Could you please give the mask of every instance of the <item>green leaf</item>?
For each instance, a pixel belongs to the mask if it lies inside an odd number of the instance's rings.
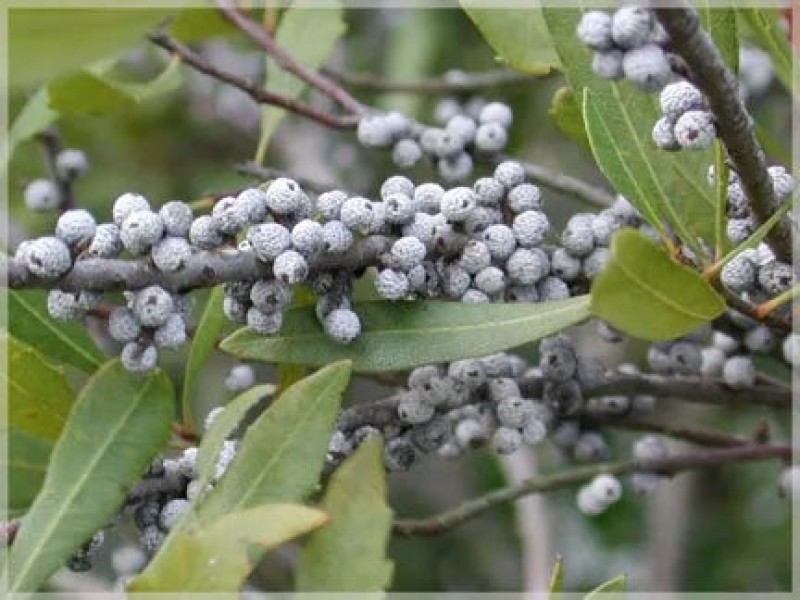
[[[315,489],[323,466],[329,440],[351,372],[351,365],[347,362],[338,362],[320,370],[290,387],[247,429],[235,458],[222,479],[200,505],[198,511],[201,518],[205,520],[218,518],[230,512],[268,502],[293,502],[303,499]]]
[[[312,69],[317,69],[326,61],[338,40],[345,32],[347,28],[343,18],[343,11],[338,1],[330,3],[332,7],[324,8],[303,6],[303,2],[296,2],[284,11],[275,36],[276,42],[299,62]],[[301,80],[280,68],[273,60],[267,58],[267,87],[271,92],[278,93],[291,98],[298,98],[308,86]],[[269,143],[279,124],[287,114],[286,110],[272,106],[266,106],[262,112],[261,133],[256,159],[256,163],[262,163]]]
[[[254,387],[236,397],[228,404],[220,415],[216,417],[210,430],[204,433],[198,453],[197,466],[199,485],[200,489],[204,489],[206,484],[212,479],[220,452],[225,441],[237,427],[251,407],[264,398],[274,394],[276,386],[272,384],[262,384]]]
[[[175,10],[153,9],[87,8],[55,8],[41,9],[15,8],[8,11],[9,81],[14,88],[48,80],[62,74],[74,71],[100,59],[119,56],[139,42],[144,41],[145,34],[153,30],[170,14],[174,14]]]
[[[544,75],[559,65],[559,59],[554,49],[540,7],[532,6],[521,9],[507,9],[489,8],[483,3],[472,0],[461,0],[461,6],[487,42],[497,54],[499,60],[515,70],[536,75]]]
[[[373,592],[385,590],[390,585],[393,566],[386,553],[391,533],[393,514],[386,501],[387,486],[381,441],[373,437],[366,441],[334,474],[325,494],[322,506],[331,518],[330,525],[312,535],[302,551],[298,568],[296,588],[301,591],[314,592]]]
[[[719,316],[726,308],[725,302],[704,278],[691,268],[674,262],[661,247],[635,229],[622,229],[612,240],[610,261],[592,285],[591,310],[594,315],[633,336],[649,340],[666,340],[682,336]]]
[[[192,401],[200,372],[208,359],[216,347],[218,338],[227,324],[222,308],[224,297],[224,286],[218,286],[213,289],[208,297],[204,310],[193,336],[189,354],[186,364],[182,392],[182,410],[184,425],[193,430],[196,426],[193,405]]]
[[[564,576],[563,559],[560,555],[556,557],[556,561],[551,576],[549,586],[549,593],[551,600],[558,597],[559,595],[563,593],[564,583]]]
[[[145,471],[153,458],[164,446],[169,438],[174,394],[168,378],[162,371],[144,378],[129,374],[116,359],[107,364],[92,377],[80,393],[64,430],[54,448],[42,490],[26,515],[10,554],[7,580],[9,592],[33,592],[54,572],[63,565],[71,553],[111,519],[124,500],[127,490]]]
[[[242,328],[222,342],[221,349],[234,355],[253,360],[314,365],[326,364],[334,360],[351,359],[357,372],[377,372],[409,369],[416,366],[490,354],[540,339],[587,318],[589,302],[587,295],[562,301],[532,304],[466,304],[450,302],[422,302],[406,303],[372,302],[357,304],[355,309],[362,321],[362,332],[357,340],[347,345],[335,343],[324,333],[316,318],[313,308],[301,307],[288,310],[281,331],[273,336],[262,336]]]
[[[147,101],[173,92],[179,89],[183,81],[183,76],[180,68],[181,62],[177,57],[173,57],[161,73],[149,81],[142,83],[129,83],[116,81],[104,76],[103,81],[126,95],[135,103],[142,103]]]
[[[32,436],[16,429],[5,429],[0,429],[0,446],[7,451],[1,454],[0,466],[7,475],[7,495],[0,495],[3,501],[7,502],[7,506],[0,506],[0,511],[8,511],[10,517],[17,517],[30,507],[39,491],[44,480],[53,446],[52,442]]]
[[[62,76],[53,81],[48,87],[51,108],[63,114],[80,116],[85,115],[99,115],[116,110],[129,109],[136,104],[131,96],[100,77],[87,71],[81,71],[76,73]]]
[[[60,322],[51,318],[47,312],[47,292],[36,290],[20,291],[8,290],[9,309],[8,328],[11,335],[34,348],[48,358],[59,362],[69,364],[85,372],[92,372],[107,359],[90,337],[85,327],[76,322]]]
[[[185,43],[197,42],[211,38],[231,35],[238,31],[218,10],[198,8],[182,10],[170,26],[170,32],[173,37]]]
[[[8,391],[8,425],[36,437],[54,440],[58,438],[70,412],[75,396],[62,368],[55,367],[49,363],[34,349],[0,332],[0,344],[7,343],[8,367],[0,370],[0,374]]]
[[[762,49],[769,54],[777,76],[786,90],[793,90],[793,79],[792,75],[793,53],[790,41],[786,32],[780,25],[778,9],[770,8],[741,7],[736,9],[738,15],[746,25],[749,31],[755,38]]]
[[[698,11],[702,26],[708,31],[726,63],[734,73],[738,73],[739,50],[738,31],[735,11],[731,8],[727,8],[719,3],[712,0],[701,0],[698,4]]]
[[[600,585],[588,593],[584,598],[584,600],[600,600],[618,598],[622,598],[625,596],[626,586],[626,575],[620,575]]]
[[[571,139],[583,147],[590,150],[589,140],[587,136],[580,103],[575,97],[574,91],[569,87],[561,87],[555,93],[552,99],[549,114],[558,128]]]
[[[651,139],[652,127],[660,116],[657,95],[644,93],[627,82],[612,82],[594,75],[591,69],[591,51],[581,44],[573,33],[582,13],[578,10],[561,7],[542,9],[554,43],[568,80],[578,98],[582,98],[585,126],[597,164],[617,191],[633,203],[654,226],[665,232],[664,222],[671,224],[679,236],[699,254],[704,255],[695,238],[712,239],[714,231],[714,194],[706,179],[708,165],[713,164],[713,150],[673,152],[659,150]]]
[[[7,162],[11,157],[18,144],[30,138],[43,131],[58,120],[59,114],[50,108],[50,99],[45,86],[37,90],[28,100],[14,120],[9,129],[7,137],[2,143],[2,171],[7,168]]]
[[[329,519],[324,512],[304,506],[285,504],[268,504],[231,513],[206,526],[196,523],[187,526],[170,538],[170,544],[159,552],[143,574],[131,583],[129,590],[135,592],[238,592],[256,563],[252,559],[251,545],[258,545],[262,552],[324,525]]]

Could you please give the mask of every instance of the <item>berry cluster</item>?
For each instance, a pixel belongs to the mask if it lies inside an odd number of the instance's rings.
[[[660,107],[663,116],[654,125],[652,136],[654,142],[661,149],[672,151],[682,149],[707,149],[716,137],[716,128],[713,115],[708,109],[706,99],[696,87],[687,81],[682,80],[665,86],[660,93]]]
[[[403,169],[411,168],[425,156],[435,165],[441,178],[447,182],[463,181],[471,175],[475,161],[494,162],[508,142],[508,130],[513,120],[513,114],[509,106],[500,102],[474,103],[465,109],[454,101],[450,101],[444,110],[436,110],[442,127],[429,127],[414,122],[403,114],[395,111],[383,114],[370,114],[360,120],[357,130],[358,141],[364,146],[370,148],[392,148],[392,157],[394,164]]]
[[[576,30],[577,37],[585,45],[593,51],[592,69],[594,73],[601,77],[614,80],[625,78],[641,89],[650,92],[659,90],[670,81],[673,75],[669,58],[664,49],[668,42],[668,36],[649,9],[642,7],[629,6],[620,8],[612,15],[602,11],[589,11],[583,14]]]
[[[85,176],[89,169],[89,163],[84,151],[77,149],[63,149],[55,156],[53,176],[56,180],[42,178],[31,181],[24,190],[24,201],[27,208],[33,211],[50,211],[58,209],[64,205],[60,184],[69,183],[76,179]]]

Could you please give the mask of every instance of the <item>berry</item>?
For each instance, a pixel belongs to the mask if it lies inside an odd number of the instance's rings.
[[[478,272],[475,276],[475,283],[476,287],[487,294],[492,295],[501,292],[505,287],[505,273],[497,267],[493,266],[489,266]]]
[[[793,176],[782,166],[777,165],[767,168],[772,180],[775,197],[776,201],[781,202],[789,198],[792,194],[795,188],[795,182]]]
[[[65,212],[60,216],[57,222],[55,231],[57,236],[68,245],[72,247],[89,242],[93,238],[96,228],[96,223],[93,217],[88,211],[81,209],[73,209]]]
[[[383,203],[377,203],[373,205],[373,210],[379,206],[385,207],[385,219],[388,223],[405,225],[414,220],[417,208],[417,204],[411,196],[403,193],[396,192],[387,195]]]
[[[591,488],[598,498],[601,498],[606,507],[616,502],[621,498],[622,490],[621,484],[617,478],[608,474],[602,474],[595,477],[590,484]]]
[[[273,271],[275,278],[289,285],[293,285],[300,282],[304,281],[309,272],[309,267],[307,262],[303,255],[293,250],[287,250],[275,258],[273,265]]]
[[[393,131],[391,125],[383,115],[367,115],[360,119],[357,128],[357,138],[360,144],[366,147],[377,147],[375,148],[388,147],[393,142]]]
[[[725,351],[715,346],[710,346],[702,349],[702,359],[701,374],[705,377],[717,377],[721,376],[726,359]]]
[[[757,227],[756,223],[752,217],[747,217],[745,218],[732,218],[728,220],[726,231],[729,240],[735,245],[741,244],[751,236]]]
[[[441,185],[434,183],[423,183],[415,188],[413,195],[413,199],[418,211],[433,214],[439,213],[441,199],[444,194],[444,189]]]
[[[399,300],[405,298],[408,294],[410,290],[410,285],[407,276],[400,271],[392,269],[382,269],[379,273],[375,280],[375,284],[376,290],[381,297],[388,300]]]
[[[470,240],[463,249],[458,263],[468,274],[474,274],[491,265],[491,255],[488,246],[483,242],[476,240]]]
[[[573,456],[575,460],[582,462],[592,462],[602,460],[607,454],[608,449],[604,439],[597,433],[591,431],[586,433],[582,433],[576,442],[573,451]]]
[[[687,81],[683,80],[665,86],[660,93],[660,105],[662,113],[668,122],[674,123],[683,114],[689,111],[698,110],[702,110],[706,108],[706,104],[704,96],[694,85]]]
[[[122,227],[124,221],[133,213],[142,211],[147,212],[151,211],[149,203],[145,197],[141,195],[132,193],[125,193],[117,198],[113,204],[112,213],[113,221],[118,227]]]
[[[166,503],[162,509],[159,518],[159,526],[165,531],[171,530],[181,517],[190,507],[190,503],[188,500],[181,498],[176,498]]]
[[[157,365],[158,353],[155,345],[141,345],[135,342],[128,342],[123,348],[120,357],[122,364],[127,371],[138,374],[145,374],[154,370]]]
[[[328,336],[333,340],[339,343],[346,344],[351,342],[359,336],[361,332],[361,324],[357,314],[353,311],[347,308],[338,308],[329,312],[324,320],[324,328]]]
[[[775,336],[770,328],[765,325],[759,325],[747,331],[744,336],[743,341],[745,347],[753,353],[758,353],[762,354],[771,352],[776,344]]]
[[[239,193],[236,198],[238,203],[247,216],[247,220],[251,223],[258,223],[262,222],[267,218],[268,212],[267,195],[265,191],[259,188],[248,188]]]
[[[405,471],[409,470],[416,460],[416,451],[412,443],[407,438],[399,437],[388,441],[384,447],[384,464],[388,471]]]
[[[137,211],[130,214],[123,222],[120,228],[120,238],[125,249],[134,254],[145,254],[162,238],[164,231],[164,225],[162,220],[157,214],[150,211]]]
[[[568,285],[562,280],[557,277],[549,276],[541,280],[537,285],[537,291],[542,302],[562,300],[570,297],[570,293]]]
[[[632,455],[635,459],[642,460],[658,460],[666,458],[669,454],[669,450],[666,444],[662,438],[652,435],[647,435],[637,439],[633,446]]]
[[[524,443],[532,446],[538,444],[546,438],[548,431],[547,424],[538,418],[531,418],[529,422],[521,429],[522,436],[522,440]]]
[[[281,328],[283,320],[283,313],[278,311],[267,313],[260,310],[255,307],[251,307],[247,310],[246,317],[246,324],[255,332],[262,335],[271,335],[277,333]]]
[[[460,132],[444,129],[439,132],[436,138],[434,153],[438,158],[443,159],[452,158],[462,154],[464,150],[464,147],[468,140],[465,139]]]
[[[520,397],[512,395],[502,397],[497,404],[496,411],[498,421],[503,426],[513,428],[521,428],[525,426],[535,413],[535,404],[530,400],[524,399]],[[494,395],[498,395],[496,387],[492,387]],[[513,393],[513,390],[504,390],[503,393]]]
[[[193,213],[192,209],[188,204],[178,201],[170,201],[161,206],[158,213],[162,220],[166,235],[177,237],[186,237],[191,227],[193,219]]]
[[[323,220],[328,221],[332,221],[339,218],[341,207],[347,199],[347,194],[339,190],[333,190],[319,195],[316,204],[316,211]]]
[[[157,347],[176,348],[184,344],[187,338],[185,322],[180,314],[174,313],[170,315],[165,324],[158,328],[154,333],[153,339]]]
[[[431,420],[435,413],[435,408],[431,405],[423,401],[417,393],[411,392],[407,392],[399,403],[397,409],[398,416],[403,422],[415,425],[423,424]]]
[[[508,190],[517,186],[523,183],[525,179],[525,169],[520,163],[513,161],[504,161],[497,165],[493,174],[494,179],[500,183]]]
[[[597,247],[586,258],[585,256],[582,267],[584,275],[587,279],[592,280],[599,275],[602,270],[604,269],[610,258],[610,250],[605,247]]]
[[[444,134],[444,130],[439,128],[431,127],[423,130],[419,138],[420,145],[424,153],[434,156],[437,156],[437,149],[440,137]]]
[[[618,9],[612,17],[611,32],[614,43],[624,49],[637,48],[647,43],[651,38],[654,25],[654,20],[652,12],[648,8],[631,6]]]
[[[57,154],[55,162],[55,167],[58,177],[62,179],[71,179],[84,176],[88,172],[89,166],[88,160],[86,155],[82,150],[76,149],[64,149]]]
[[[540,189],[535,185],[527,183],[523,183],[511,189],[507,196],[507,204],[510,210],[515,213],[521,213],[527,211],[537,211],[542,208],[541,193]]]
[[[521,246],[528,247],[538,246],[544,241],[550,230],[550,225],[549,220],[543,212],[534,210],[530,210],[518,214],[514,219],[512,225],[514,235],[517,241]]]
[[[395,139],[406,136],[410,131],[412,123],[408,117],[398,111],[390,111],[383,116],[384,121]]]
[[[559,344],[543,344],[540,347],[540,359],[539,366],[545,378],[561,381],[565,381],[570,379],[575,376],[577,369],[577,359],[575,351],[571,346]]]
[[[141,326],[132,310],[126,307],[117,307],[111,311],[108,321],[108,332],[111,337],[117,341],[122,342],[132,342],[138,337],[141,331]]]
[[[36,179],[28,184],[24,191],[24,199],[26,207],[30,210],[35,211],[46,211],[58,209],[62,201],[58,188],[55,183],[47,179]]]
[[[475,148],[480,152],[487,154],[495,154],[500,152],[506,147],[508,140],[508,134],[506,129],[500,123],[494,122],[488,122],[479,126],[475,134]]]
[[[491,301],[490,297],[482,291],[476,289],[470,288],[461,296],[460,301],[463,303],[487,303]]]
[[[118,575],[132,575],[142,571],[147,562],[147,558],[143,550],[136,546],[130,545],[117,547],[112,554],[111,559],[111,563],[114,570]]]
[[[392,159],[395,165],[403,169],[411,168],[420,161],[423,155],[423,150],[417,142],[411,139],[403,139],[396,142],[392,150]]]
[[[396,260],[397,266],[402,270],[407,271],[423,262],[426,252],[426,247],[418,238],[405,236],[395,241],[391,248],[391,254]]]
[[[465,180],[472,173],[473,167],[473,161],[471,156],[467,152],[463,152],[457,155],[439,160],[437,166],[440,177],[447,182],[457,182]]]
[[[680,149],[681,146],[675,137],[673,123],[669,121],[666,117],[661,117],[655,124],[652,131],[652,138],[657,147],[663,150],[672,151]]]
[[[408,178],[401,175],[397,175],[387,178],[382,184],[380,190],[380,195],[383,200],[394,194],[402,194],[409,197],[413,197],[415,192],[415,184]]]
[[[486,442],[489,433],[484,425],[475,419],[468,418],[460,421],[455,425],[454,430],[455,438],[460,447],[464,449],[478,447]]]
[[[614,41],[612,38],[612,18],[608,13],[600,11],[588,11],[583,14],[576,29],[576,34],[581,43],[595,50],[601,51],[610,49],[613,45]]]
[[[788,290],[791,286],[794,279],[792,265],[778,261],[773,261],[760,267],[758,271],[758,282],[760,287],[767,293],[771,295],[778,295]]]
[[[225,296],[223,300],[223,312],[228,319],[234,323],[245,324],[248,305],[230,296]]]
[[[161,287],[157,286],[151,286],[136,293],[133,303],[132,310],[141,324],[146,327],[159,327],[165,324],[171,313],[174,313],[174,303],[171,295]]]
[[[754,287],[757,273],[756,267],[751,260],[742,254],[740,254],[727,263],[723,268],[720,274],[720,282],[732,291],[738,293],[750,290]]]
[[[484,177],[475,181],[473,188],[477,196],[477,202],[479,206],[492,207],[498,207],[502,201],[505,195],[505,187],[499,181],[492,177]]]
[[[249,292],[249,299],[256,308],[263,312],[270,313],[280,311],[291,303],[293,296],[292,288],[283,282],[275,279],[264,279],[255,282]]]
[[[561,239],[562,246],[572,255],[578,257],[584,257],[589,255],[593,250],[595,245],[594,234],[592,227],[593,216],[589,214],[579,213],[570,218],[562,232]]]
[[[732,388],[737,389],[741,389],[751,387],[755,384],[756,374],[756,370],[751,358],[748,356],[740,355],[731,357],[724,364],[722,375],[726,384]]]
[[[220,232],[226,235],[235,235],[247,225],[249,218],[249,213],[248,206],[240,202],[234,197],[229,196],[220,199],[216,202],[212,210],[212,216],[217,219],[218,226]]]
[[[488,377],[509,377],[513,378],[521,376],[527,365],[524,359],[516,355],[503,353],[500,353],[480,358]]]
[[[499,224],[491,225],[482,232],[481,239],[489,250],[492,259],[497,260],[504,260],[511,256],[515,249],[518,237],[516,234],[518,230],[524,231],[525,235],[519,235],[524,240],[530,240],[531,236],[527,234],[528,230],[524,225],[531,218],[524,216],[537,213],[526,212],[516,217],[514,221],[515,228],[512,229],[505,225]]]
[[[508,105],[501,102],[490,102],[483,106],[480,112],[478,121],[482,124],[491,123],[497,123],[506,129],[510,127],[513,121],[513,113],[511,109]]]
[[[543,391],[542,399],[548,407],[557,413],[565,415],[571,414],[580,407],[583,401],[583,397],[581,387],[579,383],[573,379],[565,381],[546,381]]]
[[[486,381],[486,375],[484,367],[479,360],[473,359],[465,359],[452,362],[448,367],[448,376],[462,382],[471,390],[475,390]]]
[[[299,212],[307,200],[305,194],[296,181],[286,178],[281,177],[272,181],[266,191],[266,195],[265,200],[268,207],[272,212],[280,215],[291,214]]]
[[[151,556],[155,554],[163,543],[167,535],[156,526],[152,525],[147,527],[142,530],[140,541],[141,546],[148,556]]]
[[[477,123],[471,118],[463,114],[456,114],[445,124],[445,131],[456,135],[460,137],[464,145],[470,144],[474,141],[477,128]]]
[[[472,280],[468,272],[457,264],[454,263],[445,265],[440,271],[442,291],[449,297],[454,298],[460,298],[469,288]]]
[[[474,235],[483,232],[488,226],[501,223],[503,220],[503,213],[499,209],[486,207],[482,206],[478,206],[468,215],[462,226],[465,232],[469,235]]]
[[[622,225],[609,213],[604,211],[593,217],[591,221],[591,226],[594,236],[596,245],[601,246],[609,246],[613,235]]]
[[[457,187],[449,190],[444,193],[441,199],[441,212],[450,223],[463,222],[477,205],[477,197],[471,188],[465,187]]]
[[[713,142],[716,136],[716,129],[713,114],[707,111],[697,110],[692,110],[682,114],[675,123],[674,132],[675,137],[680,146],[687,149],[704,149],[709,147]]]
[[[308,219],[300,220],[292,229],[291,234],[291,242],[294,249],[305,256],[311,256],[323,249],[325,243],[323,232],[323,226],[318,222]]]
[[[556,248],[553,253],[550,259],[551,271],[553,275],[565,281],[574,281],[580,275],[582,268],[582,261],[578,258],[573,256],[563,248]]]
[[[324,223],[322,232],[325,250],[330,253],[337,254],[346,252],[353,244],[355,240],[352,233],[343,222],[337,220]]]
[[[524,285],[530,285],[536,283],[548,274],[550,267],[550,262],[545,252],[538,248],[519,248],[509,257],[505,267],[508,274],[511,279]]]
[[[24,254],[26,268],[35,276],[48,279],[54,279],[63,275],[72,268],[72,258],[69,250],[62,240],[56,237],[43,237],[32,241]]]
[[[592,72],[598,76],[606,79],[615,80],[621,79],[624,75],[623,61],[624,57],[624,53],[617,49],[613,49],[606,51],[599,51],[594,53],[592,59]]]
[[[119,228],[113,224],[101,224],[96,227],[93,238],[84,253],[87,256],[102,258],[116,258],[121,252],[123,247],[121,242]]]
[[[425,365],[414,369],[410,372],[407,381],[408,388],[421,388],[429,384],[433,380],[441,377],[442,373],[441,368],[437,365]]]
[[[690,342],[676,342],[670,346],[668,353],[672,369],[676,374],[683,375],[695,375],[700,374],[702,367],[702,352],[697,344]]]
[[[248,232],[248,239],[258,259],[264,262],[273,262],[279,256],[290,248],[292,244],[291,234],[287,228],[282,225],[275,223],[268,223],[260,225],[252,226]]]
[[[80,316],[82,312],[78,305],[76,296],[74,294],[55,289],[49,291],[47,299],[47,309],[50,316],[55,319],[61,321],[68,321],[76,318]]]
[[[791,333],[783,340],[782,347],[782,354],[786,363],[794,367],[800,366],[800,334],[795,333]]]
[[[181,237],[167,237],[154,245],[151,251],[151,259],[158,270],[167,273],[175,272],[184,268],[187,262],[194,252],[193,248],[185,238]]]
[[[493,450],[501,455],[508,455],[517,451],[522,444],[522,435],[518,429],[503,427],[498,427],[493,434],[491,442]]]
[[[210,250],[222,246],[223,240],[219,227],[219,223],[217,219],[210,215],[201,215],[192,222],[189,232],[189,239],[192,244],[202,249]]]
[[[359,197],[352,197],[345,201],[342,206],[340,212],[340,218],[342,223],[354,232],[367,230],[372,223],[373,217],[372,203],[367,198]]]
[[[630,50],[623,55],[623,69],[625,77],[644,91],[656,91],[665,85],[671,76],[671,69],[665,53],[658,45],[649,44]]]

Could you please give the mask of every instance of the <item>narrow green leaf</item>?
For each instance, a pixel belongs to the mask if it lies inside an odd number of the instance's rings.
[[[48,80],[61,74],[73,71],[100,59],[119,56],[139,42],[144,41],[145,34],[152,30],[169,15],[175,13],[175,9],[65,8],[50,8],[46,10],[26,8],[14,8],[8,12],[9,81],[12,86],[23,86]]]
[[[181,61],[175,56],[167,65],[161,73],[149,81],[142,83],[128,83],[116,81],[104,76],[103,80],[116,89],[125,94],[137,103],[142,103],[147,101],[173,92],[179,89],[183,81],[183,77],[181,68]]]
[[[738,31],[735,11],[721,3],[710,0],[701,0],[697,5],[702,26],[708,31],[726,63],[734,73],[738,73],[739,50]]]
[[[190,8],[180,12],[177,17],[170,25],[170,33],[177,39],[185,43],[198,42],[212,38],[231,35],[238,31],[219,11],[212,8]]]
[[[498,60],[516,70],[536,75],[545,75],[558,66],[559,60],[551,41],[540,8],[535,5],[523,8],[512,9],[487,7],[485,3],[474,0],[460,0],[462,8],[476,26],[486,41],[498,55]]]
[[[51,108],[63,114],[76,116],[91,115],[98,115],[117,110],[129,109],[135,105],[134,99],[129,95],[102,78],[87,71],[81,71],[76,73],[62,76],[54,80],[48,87]]]
[[[0,332],[0,344],[7,343],[8,366],[0,368],[0,375],[8,392],[8,425],[36,437],[54,440],[58,438],[70,412],[75,396],[62,368],[55,367],[46,361],[43,356],[31,347]]]
[[[3,171],[7,168],[7,162],[11,157],[18,144],[29,139],[35,135],[43,131],[58,120],[59,114],[50,108],[50,100],[46,87],[41,87],[31,96],[17,115],[10,127],[6,139],[2,141],[2,151],[0,155],[2,157]]]
[[[303,499],[315,489],[323,466],[329,440],[351,372],[351,365],[347,362],[338,362],[322,369],[287,389],[246,431],[237,454],[225,475],[199,506],[198,513],[203,520],[216,519],[229,512],[268,502],[293,502]]]
[[[8,576],[4,575],[9,592],[32,592],[66,561],[75,548],[86,541],[114,515],[125,498],[126,489],[138,479],[169,438],[174,394],[168,378],[162,371],[147,377],[138,377],[128,373],[117,359],[107,364],[92,377],[80,393],[64,430],[54,448],[42,490],[26,515],[10,554]]]
[[[200,489],[204,489],[206,484],[212,479],[217,461],[224,442],[236,428],[251,407],[264,398],[274,394],[276,386],[272,384],[262,384],[254,387],[236,397],[228,404],[220,415],[216,417],[210,430],[205,432],[198,452],[197,469]]]
[[[770,55],[776,75],[786,90],[790,91],[794,88],[792,75],[793,53],[789,37],[780,24],[778,10],[774,8],[741,7],[736,9],[737,14],[744,22],[762,49]]]
[[[372,302],[357,304],[355,309],[362,321],[362,333],[357,340],[347,345],[335,344],[322,330],[311,307],[300,307],[287,311],[281,331],[273,336],[262,336],[242,328],[224,341],[221,346],[224,351],[243,358],[280,363],[319,365],[335,360],[350,359],[357,372],[377,372],[409,369],[416,366],[490,354],[542,338],[582,321],[588,317],[589,300],[586,295],[562,301],[532,304],[467,304],[447,302],[426,302],[404,303]]]
[[[184,425],[192,429],[196,427],[193,404],[193,398],[199,374],[208,359],[216,347],[218,338],[227,324],[222,307],[224,296],[224,286],[216,286],[209,295],[202,315],[195,331],[186,364],[182,392],[182,409]]]
[[[581,103],[575,98],[574,91],[569,87],[562,87],[557,90],[553,96],[550,109],[549,114],[558,128],[571,139],[586,149],[591,150],[581,110]]]
[[[551,576],[549,586],[549,596],[551,600],[555,600],[559,595],[563,593],[564,583],[564,574],[563,559],[559,554],[556,559]]]
[[[262,552],[324,525],[328,518],[324,512],[304,506],[285,504],[266,504],[228,514],[206,526],[196,522],[174,535],[169,546],[160,551],[145,571],[128,587],[131,592],[195,592],[212,593],[238,592],[255,565],[252,556],[251,545],[258,545]]]
[[[373,437],[366,441],[334,474],[325,494],[322,506],[332,519],[330,525],[312,535],[303,550],[298,567],[296,589],[306,592],[374,592],[386,590],[391,581],[393,566],[386,553],[391,531],[393,514],[386,501],[386,478],[381,441]]]
[[[33,502],[41,487],[45,477],[48,463],[53,446],[52,442],[32,436],[16,429],[0,429],[0,446],[7,451],[0,454],[2,458],[0,465],[7,477],[7,495],[0,495],[7,503],[6,507],[0,506],[0,511],[8,511],[9,516],[14,517],[21,515]]]
[[[626,575],[620,575],[600,585],[586,595],[583,600],[599,600],[619,598],[624,598],[626,589],[627,580]]]
[[[302,64],[312,69],[317,69],[326,61],[338,40],[346,30],[346,25],[343,19],[343,10],[337,0],[325,8],[314,7],[297,1],[284,11],[275,37],[278,44]],[[298,98],[308,86],[303,81],[281,69],[274,61],[267,58],[267,88],[271,91],[292,98]],[[272,106],[266,106],[262,112],[261,134],[255,162],[262,163],[270,140],[280,123],[287,114],[286,110]]]
[[[86,372],[91,372],[107,359],[93,341],[83,326],[76,322],[60,322],[51,318],[47,312],[46,304],[47,293],[40,290],[17,291],[8,290],[8,324],[9,332],[17,339],[31,346],[50,359],[71,365]]]
[[[725,302],[704,278],[691,268],[674,262],[662,247],[634,229],[623,229],[613,237],[610,262],[593,283],[591,298],[591,309],[594,315],[633,336],[649,340],[668,340],[684,335],[719,316],[726,308]]]

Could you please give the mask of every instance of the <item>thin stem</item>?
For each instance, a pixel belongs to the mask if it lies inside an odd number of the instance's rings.
[[[56,130],[52,129],[38,134],[37,138],[40,142],[51,179],[55,184],[57,188],[60,201],[59,208],[62,212],[76,207],[76,201],[73,189],[73,179],[69,177],[61,177],[56,166],[57,162],[57,158],[62,149],[61,139]]]
[[[785,304],[791,302],[799,296],[800,296],[800,285],[795,285],[788,290],[769,300],[760,304],[755,307],[755,314],[761,321],[771,314],[777,309]]]
[[[366,113],[367,109],[344,89],[333,81],[299,62],[281,47],[277,43],[269,31],[256,22],[250,19],[236,8],[235,3],[230,0],[217,0],[217,6],[223,15],[257,44],[284,70],[294,75],[312,87],[338,104],[354,116],[360,116]]]
[[[533,477],[517,485],[510,486],[464,502],[460,505],[429,518],[421,519],[402,519],[394,522],[394,533],[403,536],[423,536],[438,535],[461,525],[500,505],[531,494],[547,492],[574,486],[590,480],[601,473],[619,476],[635,473],[655,473],[668,476],[685,471],[712,467],[732,463],[776,459],[787,461],[792,459],[793,449],[789,446],[752,444],[745,446],[739,446],[678,455],[658,460],[631,460],[593,465],[551,475]]]
[[[624,430],[655,433],[695,444],[700,446],[713,447],[730,447],[750,444],[754,440],[721,432],[715,430],[681,426],[662,423],[641,418],[629,417],[620,418],[611,416],[606,417],[588,416],[582,420],[591,425],[601,426]]]
[[[697,12],[682,0],[670,4],[668,8],[654,7],[656,15],[672,39],[672,50],[684,60],[693,73],[693,81],[705,95],[716,120],[718,134],[725,146],[733,167],[739,175],[753,211],[760,223],[766,222],[776,209],[772,180],[767,172],[765,155],[757,139],[751,119],[738,92],[737,79],[726,65],[720,52],[709,35],[700,25]],[[788,263],[792,259],[791,228],[779,227],[770,232],[768,239],[773,250],[778,258]]]
[[[179,56],[184,64],[204,74],[235,87],[246,93],[257,103],[278,106],[296,114],[303,116],[326,126],[337,129],[353,129],[357,124],[358,118],[351,116],[340,116],[317,108],[306,103],[280,94],[274,93],[262,88],[249,79],[218,69],[205,59],[177,41],[163,34],[154,34],[149,37],[150,41],[174,55]]]
[[[444,77],[430,77],[417,80],[399,81],[383,79],[368,73],[357,73],[336,70],[328,67],[322,69],[323,74],[351,88],[357,88],[367,91],[389,93],[401,93],[415,95],[457,94],[474,92],[490,88],[513,85],[528,84],[535,82],[538,78],[534,76],[510,70],[498,70],[479,73],[461,73],[456,77],[452,78]]]
[[[728,306],[754,320],[762,322],[778,330],[783,333],[788,333],[792,331],[792,325],[790,321],[771,313],[760,315],[756,306],[724,287],[721,283],[717,283],[716,288],[723,296]]]
[[[528,178],[535,183],[550,189],[576,198],[598,208],[605,208],[611,206],[615,200],[615,196],[598,187],[593,186],[581,180],[541,165],[518,161],[523,167]]]

